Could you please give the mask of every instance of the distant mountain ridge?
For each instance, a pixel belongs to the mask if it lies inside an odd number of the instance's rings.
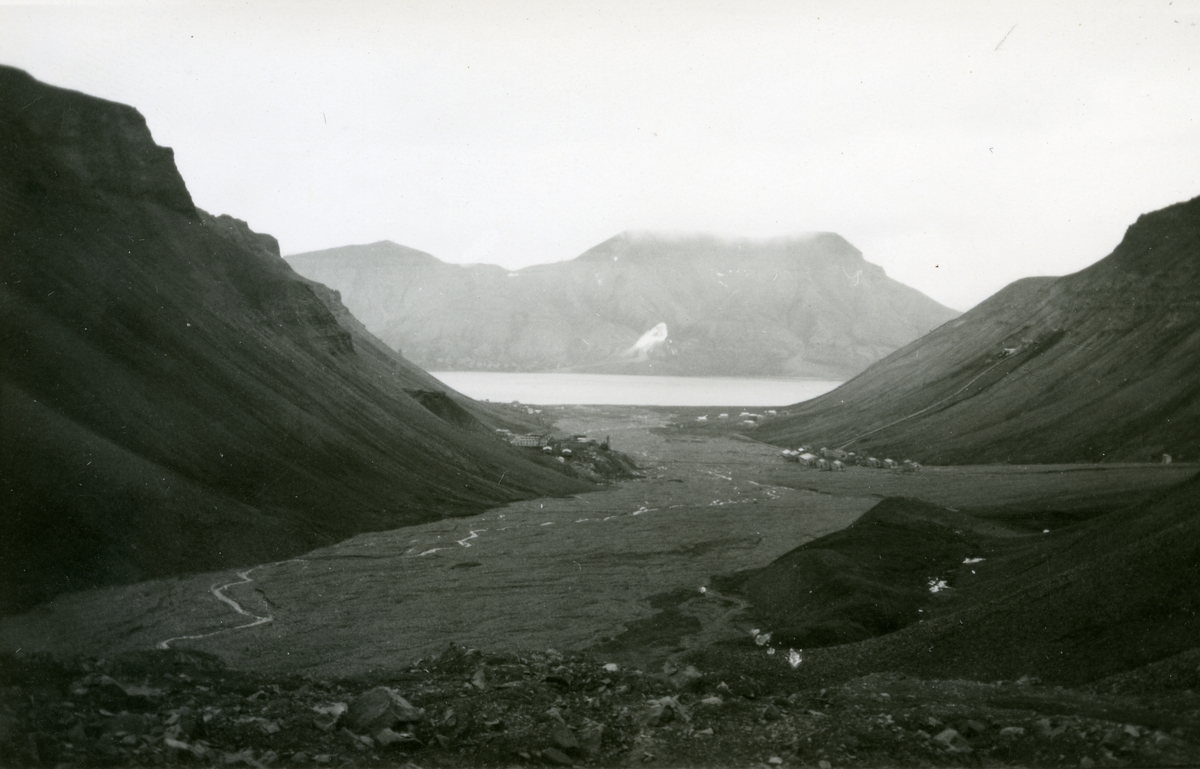
[[[1013,283],[956,320],[901,349],[836,390],[792,409],[792,415],[758,431],[756,436],[778,443],[814,443],[875,453],[911,456],[923,461],[963,463],[1146,460],[1166,454],[1196,460],[1200,452],[1200,197],[1139,217],[1112,254],[1080,272],[1060,278],[1029,278]]]
[[[133,108],[40,83],[20,70],[0,66],[0,613],[19,609],[68,589],[281,559],[362,531],[392,528],[449,515],[466,514],[521,498],[585,490],[589,486],[527,459],[496,437],[492,429],[511,418],[453,392],[369,335],[328,288],[300,277],[280,258],[276,241],[227,216],[213,217],[195,207],[167,149],[156,146],[142,116]]]
[[[888,277],[840,236],[830,233],[766,240],[731,240],[705,236],[623,232],[571,260],[510,271],[496,266],[447,264],[426,253],[387,242],[304,253],[285,257],[299,273],[337,289],[347,305],[374,334],[420,365],[435,370],[579,371],[689,375],[811,376],[845,378],[958,314]]]

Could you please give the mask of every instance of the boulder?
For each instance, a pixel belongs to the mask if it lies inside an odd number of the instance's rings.
[[[690,720],[686,710],[676,697],[663,697],[659,699],[652,699],[647,702],[647,709],[642,721],[648,726],[658,726],[669,722],[677,718],[684,721]]]
[[[595,758],[600,752],[603,739],[603,733],[605,728],[603,724],[586,718],[578,733],[578,739],[581,747],[585,755],[589,758]]]
[[[359,733],[374,734],[384,729],[390,728],[399,723],[416,723],[424,717],[424,711],[412,705],[394,689],[380,686],[369,690],[353,701],[343,718],[343,725],[352,731]]]
[[[677,670],[669,675],[668,679],[671,686],[677,691],[681,691],[690,688],[702,682],[704,676],[694,666],[690,665],[681,670]]]
[[[375,738],[381,747],[388,747],[394,745],[401,748],[410,747],[422,747],[422,742],[411,733],[407,732],[397,732],[389,728],[383,728],[377,732]]]
[[[941,745],[951,752],[960,753],[967,753],[972,751],[972,748],[965,738],[956,730],[952,728],[947,728],[932,738],[934,742]]]
[[[575,734],[569,726],[561,722],[557,722],[553,727],[551,731],[551,738],[555,746],[570,754],[575,754],[579,752],[581,748],[580,744]]]

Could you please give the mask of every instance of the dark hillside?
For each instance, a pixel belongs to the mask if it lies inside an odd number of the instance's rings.
[[[755,437],[777,443],[845,446],[860,453],[909,456],[927,463],[1052,462],[1158,459],[1163,452],[1193,460],[1200,454],[1200,296],[1200,202],[1199,198],[1139,217],[1112,254],[1084,271],[1060,278],[1030,278],[1012,284],[971,311],[887,357],[835,391],[791,409],[791,415],[758,430]]]
[[[910,500],[885,500],[848,529],[805,544],[762,569],[737,578],[767,627],[780,633],[782,642],[823,646],[872,637],[847,655],[813,656],[825,674],[855,676],[877,671],[902,671],[923,676],[991,681],[1037,675],[1049,682],[1079,685],[1141,668],[1196,649],[1200,635],[1200,584],[1194,579],[1200,564],[1200,479],[1199,475],[1143,503],[1045,533],[988,535],[985,522],[964,511],[953,511]],[[837,562],[837,571],[822,570],[825,562]]]
[[[276,241],[229,217],[213,217],[195,208],[167,149],[155,146],[141,116],[131,108],[40,84],[20,71],[0,67],[0,511],[0,611],[8,611],[76,587],[277,559],[360,532],[473,511],[521,497],[579,490],[583,485],[526,461],[494,437],[460,427],[465,418],[492,421],[496,414],[452,392],[439,401],[443,419],[405,391],[445,391],[439,383],[364,333],[329,290],[298,277],[279,256]]]
[[[751,600],[758,615],[768,621],[778,644],[807,648],[854,642],[896,631],[918,621],[932,601],[929,582],[957,568],[964,559],[978,555],[990,538],[979,533],[970,516],[914,499],[886,498],[845,529],[804,544],[762,569],[739,578],[739,589]]]

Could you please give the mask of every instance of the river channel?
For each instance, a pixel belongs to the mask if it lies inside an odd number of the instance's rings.
[[[651,430],[665,421],[663,415],[637,408],[571,407],[557,425],[563,431],[610,439],[613,447],[634,456],[645,476],[575,497],[527,500],[466,518],[448,519],[393,531],[370,533],[280,563],[71,593],[20,616],[0,619],[0,643],[10,648],[101,656],[165,645],[214,652],[238,668],[345,675],[392,667],[438,652],[451,642],[493,650],[588,648],[618,635],[632,622],[653,615],[650,596],[706,588],[712,575],[761,566],[805,541],[845,527],[878,501],[874,496],[836,496],[772,485],[768,477],[780,469],[779,449],[735,437],[664,436]],[[705,601],[689,601],[689,611],[701,615],[705,640],[742,631],[734,620],[739,602],[708,589]]]

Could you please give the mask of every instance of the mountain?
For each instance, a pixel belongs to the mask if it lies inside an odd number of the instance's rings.
[[[805,443],[843,447],[863,453],[909,457],[932,463],[1048,462],[1157,459],[1163,452],[1195,460],[1200,452],[1200,234],[1200,197],[1139,217],[1112,254],[1080,272],[1060,278],[1029,278],[1013,283],[972,310],[882,360],[836,390],[791,409],[791,414],[755,432],[758,438],[785,445]]]
[[[491,265],[450,265],[424,253],[386,242],[298,254],[286,258],[299,273],[339,290],[349,308],[373,333],[420,365],[435,370],[578,371],[688,375],[776,375],[846,378],[958,314],[892,279],[840,236],[828,233],[770,240],[725,240],[704,236],[671,236],[649,233],[623,233],[571,260],[510,271]]]
[[[2,66],[0,73],[0,544],[0,611],[11,611],[73,588],[279,559],[361,532],[476,511],[518,498],[582,491],[586,485],[526,459],[494,436],[501,414],[453,392],[373,338],[350,316],[333,291],[296,275],[279,255],[276,241],[227,216],[214,217],[195,207],[168,149],[155,145],[141,115],[133,108],[42,84],[20,71]]]

